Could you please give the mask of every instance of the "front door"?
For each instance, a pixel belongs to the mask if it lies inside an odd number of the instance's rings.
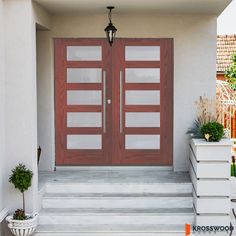
[[[173,41],[169,39],[117,39],[111,48],[105,39],[55,39],[55,86],[56,128],[56,165],[172,165],[173,135]]]

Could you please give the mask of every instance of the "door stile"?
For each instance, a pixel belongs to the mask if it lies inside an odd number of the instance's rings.
[[[112,159],[112,164],[115,165],[119,165],[121,161],[122,157],[122,141],[120,138],[120,123],[121,125],[120,118],[120,94],[121,90],[120,89],[120,75],[122,59],[122,49],[120,41],[120,39],[119,39],[114,42],[114,43],[111,49],[112,55],[111,54],[112,62],[112,102],[113,100],[112,107]]]
[[[166,165],[171,165],[173,162],[173,101],[173,80],[174,76],[173,72],[174,62],[174,58],[173,51],[174,53],[173,39],[166,39],[161,41],[161,78],[164,78],[160,81],[161,85],[161,105],[162,103],[161,110],[161,136],[162,134],[161,143],[161,156],[163,156],[163,163]]]
[[[59,39],[54,41],[54,49],[55,53],[54,60],[55,80],[57,77],[57,81],[54,86],[55,88],[55,114],[56,118],[59,117],[63,118],[61,119],[55,119],[55,130],[56,158],[56,163],[59,164],[63,164],[64,162],[64,152],[66,144],[65,136],[61,135],[61,134],[65,132],[65,122],[66,122],[64,118],[65,108],[65,104],[64,104],[66,100],[65,91],[65,59],[64,61],[65,55],[65,46],[63,42],[64,41]]]
[[[111,85],[112,87],[112,60],[110,60],[111,56],[110,46],[108,46],[106,41],[104,39],[102,45],[103,49],[103,84],[105,91],[103,91],[103,108],[103,110],[105,105],[105,112],[103,112],[103,122],[105,122],[105,130],[104,127],[104,123],[103,126],[104,146],[103,151],[104,149],[104,154],[102,155],[106,156],[106,162],[107,164],[111,163],[111,159],[112,153],[111,155],[112,138],[111,140],[112,132],[112,121],[111,123],[112,117],[112,105],[113,103]],[[104,80],[106,84],[104,85]],[[104,96],[105,94],[106,96],[105,98]],[[105,75],[106,78],[104,78]],[[111,101],[110,103],[108,102]]]
[[[125,148],[125,132],[126,127],[125,122],[125,83],[125,41],[126,40],[122,39],[120,41],[120,49],[119,47],[120,53],[120,71],[122,75],[122,78],[120,78],[122,82],[121,84],[120,82],[120,94],[119,94],[121,98],[120,108],[119,113],[120,111],[120,115],[119,115],[121,123],[120,124],[120,134],[119,138],[120,142],[120,164],[124,164],[123,163]]]

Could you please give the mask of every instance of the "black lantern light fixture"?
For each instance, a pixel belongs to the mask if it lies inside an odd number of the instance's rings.
[[[107,8],[109,11],[108,15],[109,23],[105,29],[104,30],[106,33],[107,38],[110,45],[111,47],[113,43],[114,42],[117,29],[116,28],[112,23],[111,20],[112,15],[111,14],[112,9],[114,9],[114,6],[108,6]]]

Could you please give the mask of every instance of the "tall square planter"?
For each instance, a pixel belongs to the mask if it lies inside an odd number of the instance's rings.
[[[191,139],[190,144],[190,174],[193,185],[193,192],[195,216],[195,225],[230,225],[230,172],[231,150],[231,143],[230,139],[223,139],[218,142],[207,142],[203,139]]]

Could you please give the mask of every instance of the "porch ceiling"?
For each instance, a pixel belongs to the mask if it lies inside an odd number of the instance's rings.
[[[213,14],[220,15],[221,13],[228,5],[232,0],[147,0],[143,1],[137,0],[33,0],[37,2],[51,13],[55,14],[79,12],[89,12],[104,13],[106,6],[110,5],[114,5],[117,13],[138,12],[152,12],[170,14]]]

